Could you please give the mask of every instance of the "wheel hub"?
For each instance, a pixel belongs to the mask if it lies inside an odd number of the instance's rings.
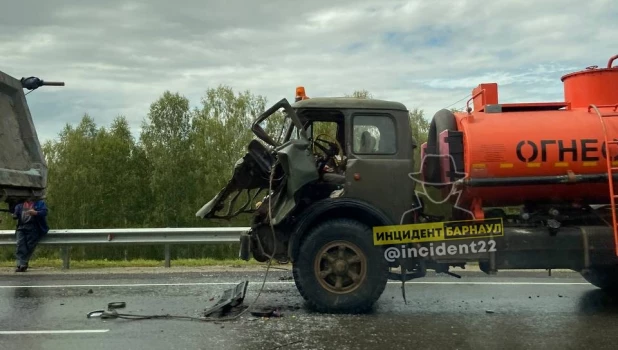
[[[351,242],[343,241],[334,241],[324,246],[318,253],[315,258],[314,269],[316,277],[321,286],[330,292],[337,294],[343,294],[353,292],[365,281],[367,268],[366,257],[360,248]]]
[[[334,272],[338,275],[342,276],[346,274],[348,266],[347,267],[347,262],[341,259],[337,259],[334,265]]]

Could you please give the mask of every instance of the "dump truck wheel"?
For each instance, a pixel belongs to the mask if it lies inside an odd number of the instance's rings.
[[[582,271],[581,274],[584,279],[593,285],[605,291],[613,293],[618,293],[618,267],[600,267],[598,268],[592,268],[586,271]]]
[[[380,248],[373,245],[372,229],[368,226],[356,221],[347,219],[338,219],[325,222],[312,229],[301,243],[299,256],[293,267],[294,280],[300,293],[307,302],[310,308],[319,312],[332,313],[361,313],[369,311],[384,291],[388,277],[388,264]]]

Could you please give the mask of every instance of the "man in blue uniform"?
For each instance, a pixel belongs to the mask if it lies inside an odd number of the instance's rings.
[[[24,202],[17,205],[13,214],[13,218],[17,220],[16,235],[16,239],[17,245],[16,249],[17,267],[15,272],[25,272],[28,267],[29,260],[33,253],[39,241],[49,230],[46,217],[48,212],[45,202],[41,199],[36,199],[35,197],[31,197]]]

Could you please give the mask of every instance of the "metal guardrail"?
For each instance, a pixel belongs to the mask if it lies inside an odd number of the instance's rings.
[[[217,228],[162,228],[128,229],[83,229],[61,230],[50,230],[46,236],[40,241],[39,245],[56,245],[61,246],[61,252],[63,263],[63,269],[68,269],[70,265],[69,247],[75,245],[165,245],[165,267],[171,267],[171,244],[215,244],[238,243],[242,233],[249,231],[250,227],[219,227]],[[0,230],[0,246],[15,246],[15,230]]]

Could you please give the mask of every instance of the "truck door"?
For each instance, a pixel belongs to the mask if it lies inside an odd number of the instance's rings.
[[[365,111],[346,112],[346,151],[348,158],[346,172],[345,197],[355,198],[369,203],[381,210],[392,219],[394,223],[399,224],[404,213],[411,208],[414,194],[414,184],[408,175],[413,171],[412,144],[410,140],[410,133],[406,115],[402,117],[406,122],[399,125],[393,113],[383,111]],[[396,111],[394,113],[403,113]]]

